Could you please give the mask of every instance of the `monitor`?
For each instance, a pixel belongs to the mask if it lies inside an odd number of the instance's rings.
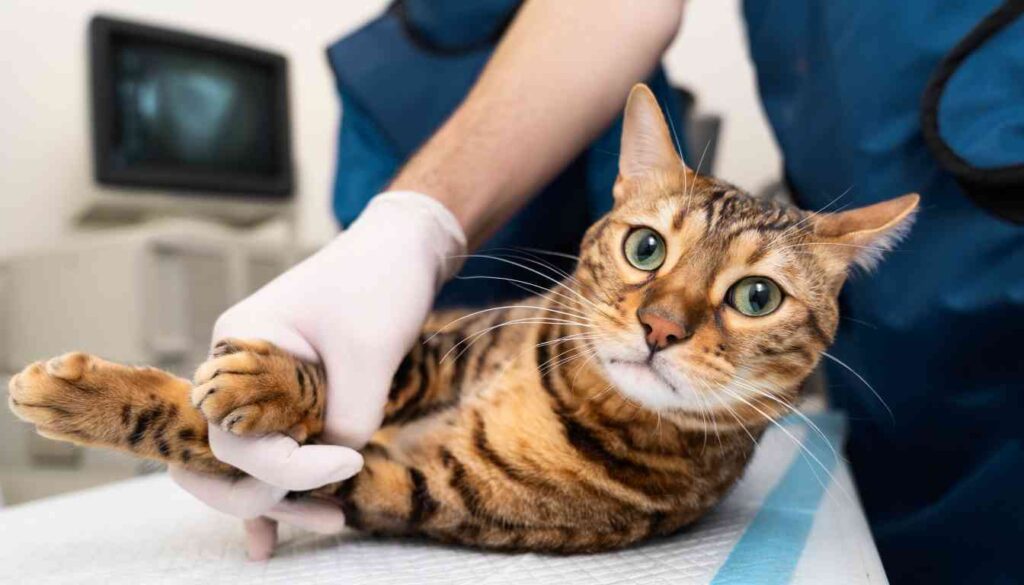
[[[249,203],[290,201],[293,184],[286,59],[279,54],[199,35],[96,15],[89,27],[90,49],[94,174],[99,185],[129,188],[112,192],[123,200],[105,203],[131,207],[131,198],[144,199],[155,193],[165,198],[214,199]]]

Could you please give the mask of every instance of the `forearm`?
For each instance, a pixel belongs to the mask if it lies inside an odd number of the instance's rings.
[[[390,189],[420,191],[438,199],[452,211],[466,233],[471,248],[481,243],[602,131],[621,108],[630,86],[648,75],[675,34],[679,24],[683,0],[648,0],[628,3],[617,0],[527,0],[466,100],[395,178]]]

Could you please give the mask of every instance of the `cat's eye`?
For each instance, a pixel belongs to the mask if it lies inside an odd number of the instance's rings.
[[[726,295],[726,300],[728,304],[744,315],[752,317],[761,317],[772,313],[781,305],[783,298],[782,290],[776,283],[765,277],[754,276],[744,278],[733,285]]]
[[[624,244],[624,255],[631,265],[638,269],[646,271],[656,271],[663,263],[666,256],[666,246],[662,237],[652,229],[644,227],[633,229],[628,235]]]

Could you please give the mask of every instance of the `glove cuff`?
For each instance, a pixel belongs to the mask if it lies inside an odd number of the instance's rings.
[[[400,209],[404,215],[415,214],[424,221],[429,233],[428,240],[437,259],[438,275],[438,288],[457,273],[464,262],[467,249],[467,238],[457,219],[447,207],[437,200],[420,192],[403,190],[383,192],[374,197],[363,212],[364,215],[372,215],[379,211],[384,212],[387,208]]]

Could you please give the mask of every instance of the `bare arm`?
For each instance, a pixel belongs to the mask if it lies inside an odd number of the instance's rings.
[[[599,134],[621,109],[630,86],[650,73],[679,28],[684,0],[645,0],[637,3],[618,0],[527,0],[469,95],[451,117],[400,172],[389,188],[423,192],[443,202],[459,220],[469,239],[470,248],[480,244]]]
[[[359,454],[340,445],[362,446],[377,428],[384,413],[394,372],[418,333],[447,270],[445,258],[464,250],[463,233],[454,233],[453,214],[473,246],[479,244],[582,149],[610,121],[622,105],[629,87],[649,73],[678,29],[682,0],[528,0],[465,102],[399,174],[390,188],[416,191],[429,195],[397,194],[372,202],[345,234],[219,317],[213,341],[231,337],[266,339],[295,357],[322,358],[328,379],[323,436],[327,444],[295,448],[293,439],[275,433],[257,439],[234,437],[215,424],[208,429],[215,457],[254,476],[248,483],[219,480],[181,470],[174,477],[186,489],[215,508],[246,519],[250,555],[261,560],[270,555],[276,539],[276,523],[258,515],[266,515],[321,531],[338,530],[346,521],[335,505],[305,509],[282,498],[286,492],[346,479],[358,470]],[[379,248],[381,229],[405,238],[401,244]],[[354,273],[375,286],[351,287],[348,276]],[[394,306],[389,300],[403,295],[407,301]],[[452,214],[437,206],[429,196],[441,202]],[[365,326],[386,321],[389,327]]]

